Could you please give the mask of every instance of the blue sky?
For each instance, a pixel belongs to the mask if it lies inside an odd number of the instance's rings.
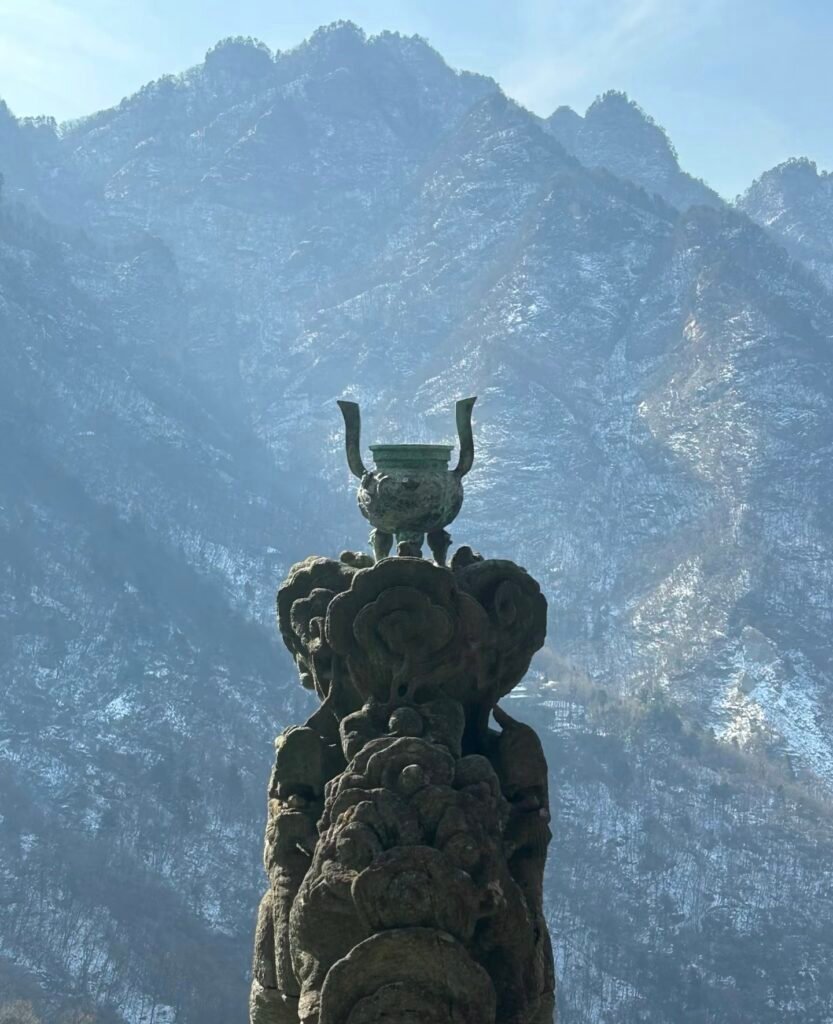
[[[426,36],[453,66],[484,72],[496,79],[510,95],[541,115],[564,103],[582,112],[595,96],[609,88],[624,89],[667,129],[685,167],[730,198],[767,168],[791,156],[807,156],[833,169],[833,2],[828,0],[473,0],[135,0],[0,0],[0,95],[18,115],[52,114],[62,121],[114,104],[152,78],[196,64],[218,39],[237,34],[257,36],[275,50],[293,47],[319,25],[342,18],[353,20],[371,33],[386,28]]]

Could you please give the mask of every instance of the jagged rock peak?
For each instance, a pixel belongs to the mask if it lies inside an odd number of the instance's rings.
[[[561,105],[551,114],[546,123],[549,130],[570,152],[575,152],[584,123],[584,118],[569,106]]]
[[[658,195],[677,208],[683,209],[699,204],[718,206],[723,201],[705,184],[680,170],[676,151],[664,129],[624,92],[611,90],[596,98],[582,117],[567,106],[559,107],[543,124],[560,141],[565,148],[587,166],[601,167]]]
[[[833,174],[823,170],[819,171],[816,162],[806,157],[793,157],[764,172],[751,184],[744,194],[742,199],[753,198],[757,192],[775,190],[788,193],[806,194],[822,185],[829,187],[833,179]]]
[[[36,136],[43,137],[56,135],[59,129],[55,118],[47,115],[25,116],[20,117],[15,115],[4,99],[0,98],[0,128],[5,128],[25,131],[32,137]]]
[[[791,255],[812,269],[828,288],[833,288],[833,173],[819,169],[813,160],[803,157],[789,159],[763,173],[736,201],[737,207],[760,225],[770,230]]]
[[[585,112],[584,120],[586,125],[597,133],[604,133],[607,143],[622,145],[631,151],[637,147],[645,151],[650,150],[654,160],[660,160],[670,168],[679,169],[677,153],[666,132],[644,109],[624,92],[610,90],[595,99]]]
[[[276,52],[276,60],[305,58],[332,64],[334,61],[347,64],[362,63],[371,56],[386,57],[411,69],[431,74],[450,75],[484,82],[498,88],[491,78],[479,74],[452,68],[426,38],[417,34],[408,35],[386,30],[374,35],[367,34],[360,26],[349,20],[340,20],[316,29],[309,38],[290,50]]]
[[[629,97],[626,91],[610,89],[596,97],[585,112],[585,118],[596,119],[604,118],[610,120],[626,120],[633,124],[654,127],[665,140],[669,147],[673,149],[663,128],[656,124],[655,120],[634,100]]]
[[[272,70],[273,62],[272,52],[266,44],[252,37],[237,36],[222,39],[206,52],[204,66],[208,72],[219,72],[258,77]]]
[[[312,52],[329,57],[337,56],[344,57],[363,49],[370,40],[362,28],[349,20],[338,20],[315,30],[309,38],[288,52]]]

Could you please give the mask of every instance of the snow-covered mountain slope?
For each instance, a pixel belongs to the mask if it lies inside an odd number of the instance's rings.
[[[560,952],[562,1022],[665,1022],[681,1004],[695,1022],[827,1020],[833,1008],[816,956],[833,783],[831,444],[833,298],[763,230],[680,171],[664,133],[622,98],[602,97],[569,138],[513,103],[488,79],[451,70],[423,40],[336,24],[284,54],[243,39],[218,44],[202,64],[73,125],[19,122],[0,109],[0,413],[8,462],[0,478],[0,654],[3,684],[0,769],[15,803],[0,807],[0,891],[13,912],[0,923],[0,950],[42,981],[54,1004],[83,991],[130,1022],[243,1021],[250,930],[259,889],[262,799],[275,730],[304,716],[305,700],[272,627],[273,592],[292,561],[366,543],[345,460],[336,397],[361,400],[368,442],[452,438],[454,398],[477,393],[476,458],[454,539],[524,564],[546,587],[553,616],[539,670],[580,695],[529,683],[523,712],[551,733],[556,838],[549,895]],[[563,732],[551,701],[595,707],[578,732]],[[612,754],[633,788],[612,793]]]

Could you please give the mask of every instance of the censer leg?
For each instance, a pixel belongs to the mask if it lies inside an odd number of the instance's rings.
[[[408,531],[397,535],[397,555],[400,557],[410,557],[421,558],[424,534]]]
[[[374,528],[371,532],[370,537],[370,541],[374,554],[375,561],[379,561],[385,558],[389,555],[392,548],[394,539],[393,535],[384,531]]]
[[[427,534],[427,542],[434,558],[435,563],[439,566],[445,566],[447,554],[451,543],[451,536],[445,529],[433,530]]]

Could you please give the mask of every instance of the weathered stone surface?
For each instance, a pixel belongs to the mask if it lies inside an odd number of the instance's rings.
[[[320,1024],[382,1024],[389,1021],[411,1024],[491,1024],[495,1021],[494,990],[488,975],[451,936],[433,928],[410,928],[381,932],[360,943],[330,971],[324,986]]]
[[[280,992],[273,988],[267,988],[255,978],[253,982],[250,997],[250,1020],[255,1020],[262,1024],[296,1024],[298,1019],[297,1000]]]
[[[551,946],[542,911],[543,871],[550,837],[546,762],[535,731],[504,713],[496,704],[520,680],[545,637],[546,603],[536,582],[512,562],[484,559],[462,548],[447,568],[412,557],[385,558],[373,564],[359,556],[309,559],[293,567],[278,596],[279,628],[298,665],[302,682],[316,691],[322,705],[304,726],[288,728],[276,741],[276,763],[270,783],[265,862],[270,884],[257,921],[251,1024],[290,1020],[295,1024],[425,1024],[549,1024],[553,1014],[554,977]],[[492,711],[500,730],[488,727]]]

